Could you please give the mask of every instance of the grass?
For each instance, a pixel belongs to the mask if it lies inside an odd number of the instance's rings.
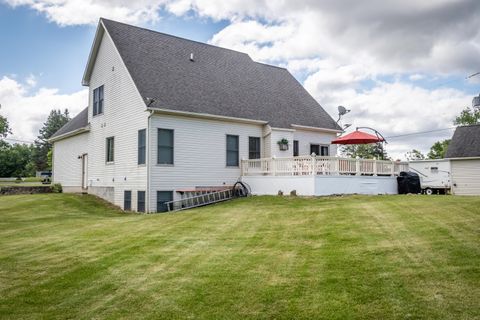
[[[358,196],[323,198],[253,197],[173,214],[145,215],[123,213],[90,196],[59,194],[0,196],[0,319],[63,319],[67,318],[100,319],[158,319],[185,318],[200,319],[291,318],[316,319],[480,319],[480,198],[445,196]]]

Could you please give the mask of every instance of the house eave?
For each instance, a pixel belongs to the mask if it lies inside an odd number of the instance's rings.
[[[92,46],[89,55],[87,62],[87,64],[85,68],[83,77],[81,82],[83,86],[88,86],[90,81],[91,71],[92,73],[93,68],[100,45],[103,35],[105,32],[105,27],[103,24],[102,20],[100,18],[97,28]]]
[[[459,157],[445,158],[445,160],[454,160],[452,161],[461,160],[480,160],[480,156],[473,156],[471,157]]]
[[[262,125],[268,124],[268,121],[248,119],[244,118],[240,118],[225,116],[216,115],[204,113],[199,113],[184,111],[173,110],[169,109],[157,108],[148,108],[146,109],[156,114],[162,114],[182,116],[189,117],[204,119],[219,120],[243,123]]]
[[[48,142],[52,143],[55,142],[80,134],[85,133],[90,131],[90,125],[87,125],[87,126],[74,130],[58,136],[48,139]]]
[[[332,129],[316,127],[306,126],[302,125],[292,124],[291,127],[295,129],[307,130],[309,131],[324,132],[337,133],[341,133],[344,131],[336,129]]]

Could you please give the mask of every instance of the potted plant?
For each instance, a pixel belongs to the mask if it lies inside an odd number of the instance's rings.
[[[278,144],[281,151],[285,151],[288,150],[289,146],[288,141],[286,138],[283,138],[276,143]]]

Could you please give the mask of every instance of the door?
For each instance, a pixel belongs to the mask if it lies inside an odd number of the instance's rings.
[[[88,190],[88,154],[83,154],[82,157],[82,189],[86,190],[87,188]]]

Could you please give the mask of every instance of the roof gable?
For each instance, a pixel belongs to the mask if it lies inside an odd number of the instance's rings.
[[[149,107],[154,108],[266,121],[272,126],[288,128],[293,124],[336,130],[341,130],[336,123],[292,75],[286,69],[255,62],[246,54],[149,30],[101,18],[100,22],[110,36],[116,47],[140,94],[144,99],[148,97],[155,100]],[[96,58],[93,44],[90,60]],[[88,81],[88,65],[84,84]],[[95,42],[99,41],[99,31],[98,29]],[[193,61],[189,60],[193,52]],[[94,63],[89,60],[89,65]]]
[[[79,114],[72,119],[63,126],[56,132],[51,136],[49,140],[57,140],[59,137],[67,135],[78,131],[82,129],[86,129],[88,126],[88,107],[84,108]]]
[[[446,153],[446,158],[453,158],[476,157],[480,157],[480,123],[475,125],[463,126],[457,127],[455,131]]]

